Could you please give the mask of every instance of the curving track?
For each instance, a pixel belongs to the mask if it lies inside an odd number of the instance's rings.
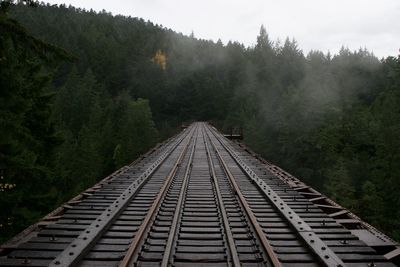
[[[330,200],[310,189],[295,178],[225,138],[212,127],[204,123],[194,123],[184,131],[151,151],[136,162],[123,168],[49,215],[36,225],[29,228],[13,240],[2,246],[0,266],[204,266],[275,266],[310,267],[315,266],[388,267],[396,265],[389,260],[396,258],[397,244]]]

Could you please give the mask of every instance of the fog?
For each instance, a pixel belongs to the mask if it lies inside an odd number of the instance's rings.
[[[346,46],[353,50],[366,47],[379,57],[385,57],[391,55],[397,55],[400,41],[400,25],[397,20],[400,15],[400,2],[396,0],[374,0],[370,1],[356,0],[310,0],[306,1],[286,0],[282,1],[264,0],[255,0],[250,2],[242,0],[214,0],[194,1],[172,0],[121,0],[115,1],[93,0],[50,0],[49,3],[64,3],[88,9],[93,9],[99,11],[103,9],[114,14],[121,14],[136,17],[141,17],[187,35],[193,32],[197,38],[216,40],[220,39],[226,44],[229,40],[241,42],[247,46],[254,46],[254,38],[257,34],[261,24],[265,25],[272,39],[279,39],[284,40],[287,36],[295,38],[305,53],[315,49],[325,52],[338,53],[342,45]]]

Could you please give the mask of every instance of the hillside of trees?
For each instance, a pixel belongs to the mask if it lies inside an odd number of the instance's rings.
[[[139,18],[114,16],[104,11],[99,13],[72,7],[41,4],[35,7],[22,5],[0,7],[0,167],[1,171],[0,214],[0,241],[6,240],[60,204],[118,168],[132,161],[151,147],[177,131],[181,123],[197,120],[211,121],[220,128],[243,127],[246,144],[269,160],[316,188],[394,238],[400,241],[400,171],[397,167],[400,156],[400,57],[377,58],[366,49],[351,51],[344,47],[335,55],[314,51],[305,55],[294,39],[282,42],[271,40],[263,26],[252,47],[246,47],[236,41],[225,44],[183,35]]]

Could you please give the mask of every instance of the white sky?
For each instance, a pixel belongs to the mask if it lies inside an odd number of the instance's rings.
[[[115,0],[111,1],[101,0],[46,0],[50,3],[55,4],[67,3],[77,7],[99,11],[103,9],[114,14],[128,15],[145,19],[184,34],[189,34],[193,31],[196,38],[218,40],[219,38],[226,44],[229,40],[238,41],[248,46],[254,45],[261,25],[264,24],[272,40],[283,40],[287,37],[295,38],[305,53],[312,49],[335,53],[344,45],[353,50],[365,47],[379,57],[394,56],[399,55],[400,41],[400,0],[237,0]]]

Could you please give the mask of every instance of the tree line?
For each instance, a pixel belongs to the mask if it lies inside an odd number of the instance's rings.
[[[395,238],[400,239],[400,196],[400,174],[396,167],[400,156],[400,142],[396,135],[400,132],[400,57],[379,59],[366,49],[351,51],[344,47],[335,55],[314,51],[304,54],[295,40],[287,39],[283,42],[271,40],[262,26],[254,46],[246,47],[237,42],[222,43],[198,39],[193,35],[187,36],[139,18],[114,16],[108,13],[42,3],[33,8],[23,3],[3,10],[0,19],[2,31],[8,33],[0,35],[1,55],[0,155],[2,176],[1,209],[1,236],[6,239],[73,195],[83,190],[114,170],[128,163],[159,141],[176,132],[180,123],[198,120],[209,120],[222,129],[234,126],[244,128],[244,142],[257,152],[332,198]],[[25,37],[41,43],[49,48],[32,46],[16,37],[15,27],[22,30]]]

